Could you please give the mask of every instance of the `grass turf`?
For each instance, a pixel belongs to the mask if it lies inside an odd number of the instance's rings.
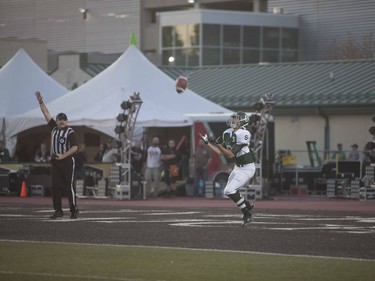
[[[0,280],[20,281],[27,280],[52,280],[56,281],[65,280],[73,281],[80,280],[122,280],[147,281],[151,280],[182,281],[226,281],[235,280],[270,281],[274,280],[281,281],[301,280],[306,281],[327,280],[332,281],[359,280],[363,281],[374,280],[375,266],[375,261],[309,257],[273,255],[224,251],[214,251],[162,248],[106,245],[13,242],[0,242]]]

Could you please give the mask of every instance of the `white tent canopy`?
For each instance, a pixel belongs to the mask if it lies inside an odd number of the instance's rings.
[[[37,102],[33,93],[34,90],[39,90],[50,93],[44,98],[47,103],[67,93],[68,89],[61,85],[44,72],[28,55],[23,49],[20,49],[7,64],[4,65],[0,70],[0,95],[1,99],[0,108],[0,117],[4,117],[13,116],[30,110],[39,107]]]
[[[7,133],[7,120],[12,116],[26,112],[39,107],[37,100],[35,98],[33,91],[37,89],[50,94],[45,97],[45,101],[49,102],[68,93],[68,89],[61,85],[44,72],[29,56],[22,48],[0,69],[0,121],[0,139],[4,138],[7,142],[7,146],[11,151],[17,139],[10,140],[10,136]]]
[[[122,111],[120,105],[122,101],[126,100],[136,92],[139,93],[143,102],[140,109],[136,123],[136,127],[178,127],[191,125],[194,119],[188,115],[198,116],[213,113],[217,116],[221,114],[227,118],[229,110],[203,98],[188,89],[182,94],[177,94],[175,87],[175,81],[161,71],[154,65],[134,46],[130,46],[123,55],[105,70],[89,81],[73,91],[47,104],[48,109],[53,116],[62,111],[67,114],[70,125],[75,126],[84,125],[105,133],[109,135],[114,135],[113,129],[116,125],[116,116]],[[45,120],[39,108],[17,116],[9,120],[8,131],[9,135],[13,136],[27,129],[44,124]],[[41,90],[42,95],[45,99],[52,93]],[[29,89],[29,94],[33,95],[33,89]]]

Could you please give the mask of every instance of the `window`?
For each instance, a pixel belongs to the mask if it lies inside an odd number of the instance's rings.
[[[282,53],[281,61],[284,62],[293,62],[298,61],[298,52],[296,51],[283,50]]]
[[[258,63],[259,63],[260,51],[258,50],[252,50],[247,49],[243,50],[243,64]]]
[[[173,27],[171,26],[166,26],[162,27],[162,47],[173,47]]]
[[[263,50],[263,55],[262,62],[279,62],[279,51],[277,50]]]
[[[298,49],[298,30],[294,29],[284,28],[282,30],[282,49]]]
[[[260,27],[246,26],[244,26],[243,29],[243,47],[250,47],[259,48],[260,46],[260,36],[261,32],[260,31]]]
[[[176,49],[175,52],[175,58],[174,65],[177,66],[184,66],[186,65],[186,61],[184,49]]]
[[[203,53],[202,60],[203,60],[202,64],[205,65],[220,65],[220,59],[221,55],[220,52],[220,48],[203,48]]]
[[[187,54],[187,65],[190,66],[199,66],[199,56],[200,56],[199,52],[199,48],[191,48],[186,50]]]
[[[162,65],[170,65],[169,59],[170,57],[174,57],[173,52],[173,50],[163,50],[162,53]]]
[[[203,38],[203,46],[220,46],[221,42],[220,29],[220,25],[208,24],[204,24],[202,28],[203,30],[203,34],[202,32]]]
[[[188,25],[188,33],[190,38],[190,45],[188,46],[199,46],[200,42],[200,28],[199,24],[192,24]]]
[[[240,47],[241,39],[240,41],[241,33],[240,26],[228,25],[224,25],[223,28],[223,46],[226,47]]]
[[[231,64],[240,64],[240,49],[229,49],[227,48],[223,50],[223,63],[224,65]]]
[[[179,25],[175,26],[175,31],[174,46],[179,47],[187,46],[189,45],[188,38],[187,29],[187,25]]]
[[[263,62],[287,62],[298,61],[298,29],[292,28],[267,27],[257,26],[250,26],[210,24],[182,24],[174,26],[166,26],[162,27],[162,48],[161,52],[163,65],[186,66],[230,65],[235,64],[247,64]],[[174,58],[174,62],[169,62],[170,57]]]
[[[265,27],[263,29],[263,48],[272,48],[279,49],[279,41],[280,35],[279,28],[275,28]]]

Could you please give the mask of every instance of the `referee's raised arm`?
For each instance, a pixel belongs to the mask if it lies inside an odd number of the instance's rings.
[[[44,115],[47,122],[48,123],[52,118],[48,110],[43,101],[43,99],[40,92],[36,90],[35,95],[40,105],[41,110],[43,114]]]

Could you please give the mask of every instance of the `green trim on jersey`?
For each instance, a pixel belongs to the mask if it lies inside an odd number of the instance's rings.
[[[226,148],[230,149],[231,145],[232,143],[233,145],[232,135],[229,133],[224,133],[223,136],[222,145]]]
[[[240,152],[242,148],[248,146],[245,144],[240,145],[234,144],[231,149],[231,150],[235,155],[239,152]]]
[[[254,153],[251,149],[250,152],[242,155],[238,157],[235,158],[235,163],[237,166],[249,164],[254,163],[255,159]]]

